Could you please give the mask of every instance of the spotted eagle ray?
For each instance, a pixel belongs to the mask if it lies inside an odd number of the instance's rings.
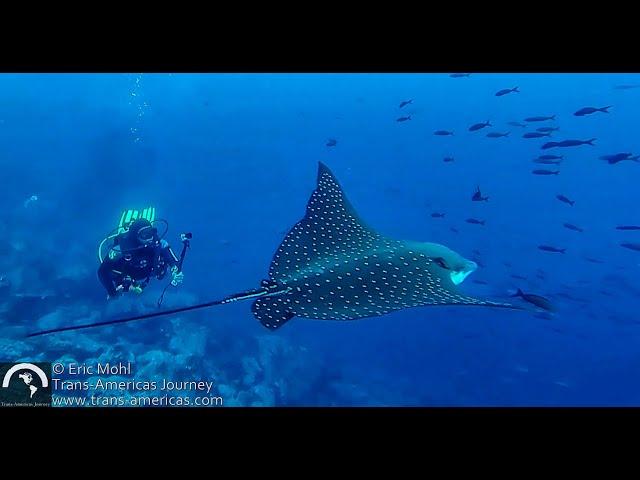
[[[58,332],[129,322],[194,310],[253,298],[252,312],[262,325],[271,330],[277,330],[294,317],[318,320],[353,320],[377,316],[412,307],[457,305],[507,308],[517,310],[522,308],[506,303],[499,303],[467,296],[458,291],[457,287],[478,265],[440,244],[392,239],[381,235],[361,220],[329,168],[319,162],[317,185],[307,205],[305,216],[288,232],[273,257],[268,274],[268,280],[263,280],[260,288],[232,295],[220,300],[121,319],[53,329],[29,334],[29,337]]]

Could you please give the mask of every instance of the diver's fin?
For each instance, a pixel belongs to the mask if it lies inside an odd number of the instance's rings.
[[[277,296],[275,297],[265,297],[257,299],[252,306],[252,312],[263,326],[271,330],[275,330],[279,328],[296,315],[289,309],[291,301],[287,296]]]

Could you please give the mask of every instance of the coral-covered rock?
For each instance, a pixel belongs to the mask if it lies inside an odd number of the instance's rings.
[[[32,346],[22,341],[7,339],[0,339],[0,361],[7,362],[15,362],[28,359],[28,357],[34,350]]]

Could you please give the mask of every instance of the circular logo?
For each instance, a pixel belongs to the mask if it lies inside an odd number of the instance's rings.
[[[32,399],[39,389],[33,382],[34,379],[33,374],[37,375],[40,380],[41,388],[47,388],[49,384],[49,381],[44,371],[39,367],[31,363],[20,363],[11,367],[5,374],[2,381],[2,388],[8,388],[14,374],[18,373],[18,378],[22,380],[29,390],[29,398]]]

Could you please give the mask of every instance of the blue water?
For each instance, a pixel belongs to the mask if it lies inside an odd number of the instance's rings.
[[[640,405],[638,287],[640,253],[620,247],[620,242],[640,242],[640,232],[620,232],[616,225],[640,223],[638,212],[640,165],[629,160],[611,166],[598,157],[619,152],[640,153],[636,119],[640,110],[640,89],[618,90],[615,85],[640,83],[638,74],[474,74],[467,78],[450,78],[448,74],[290,74],[200,75],[174,74],[10,75],[0,75],[0,163],[4,181],[0,196],[0,272],[12,285],[0,291],[0,361],[44,361],[85,364],[131,361],[136,379],[213,380],[226,405],[417,405],[421,406]],[[185,284],[167,292],[164,307],[182,306],[257,287],[286,231],[302,217],[315,181],[319,160],[332,169],[361,218],[381,233],[396,238],[441,243],[482,265],[460,287],[466,294],[504,300],[518,288],[549,298],[559,311],[547,320],[530,313],[477,308],[425,307],[352,322],[329,322],[294,319],[277,332],[269,332],[251,316],[250,301],[121,326],[26,339],[30,331],[152,311],[165,282],[156,281],[141,295],[109,301],[96,276],[98,242],[117,225],[122,209],[153,205],[170,226],[166,239],[180,251],[179,232],[193,231],[192,248],[185,259]],[[565,155],[557,176],[532,176],[531,169],[557,167],[533,164],[532,159],[545,152]],[[547,140],[596,138],[595,145],[541,151]],[[550,139],[523,139],[522,133],[550,125],[561,127]],[[556,115],[556,121],[529,124],[524,130],[506,123],[537,115]],[[581,107],[612,105],[611,111],[578,118],[572,114]],[[540,243],[566,248],[565,255],[538,250]],[[469,133],[468,126],[489,120],[494,127]],[[470,202],[477,185],[490,201]],[[498,90],[517,86],[521,92],[495,97]],[[486,138],[488,131],[512,132],[505,138]],[[563,228],[564,221],[581,226],[584,234]],[[572,207],[556,200],[562,193],[577,203]],[[439,129],[454,130],[454,137],[433,136]],[[485,220],[485,227],[464,222],[469,217]],[[445,219],[431,218],[432,212],[446,212]],[[410,99],[414,102],[399,110],[399,102]],[[337,140],[336,147],[326,147],[329,137]],[[402,115],[411,115],[411,121],[396,122]]]

